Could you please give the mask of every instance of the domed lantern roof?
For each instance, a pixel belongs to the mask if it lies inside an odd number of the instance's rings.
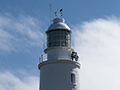
[[[62,29],[69,30],[71,33],[71,31],[67,24],[65,24],[65,20],[62,18],[56,18],[53,20],[53,24],[50,25],[48,29],[48,31],[56,29]]]

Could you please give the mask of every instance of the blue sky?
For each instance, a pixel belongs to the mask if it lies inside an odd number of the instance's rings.
[[[82,65],[81,72],[81,89],[84,90],[90,89],[91,90],[105,90],[110,89],[108,90],[118,89],[119,81],[120,80],[119,75],[120,75],[119,70],[119,63],[120,55],[119,57],[120,50],[119,45],[120,47],[120,35],[119,37],[120,31],[120,1],[118,0],[60,0],[5,0],[0,0],[0,86],[1,90],[18,90],[20,89],[25,90],[30,89],[28,90],[38,89],[39,83],[39,71],[37,67],[39,61],[39,57],[43,51],[43,43],[46,42],[46,37],[45,32],[50,24],[50,20],[54,18],[53,12],[50,19],[50,3],[52,5],[51,9],[55,12],[62,8],[63,8],[63,17],[68,25],[72,29],[73,33],[72,38],[73,36],[73,48],[79,53],[80,57],[80,61]],[[7,77],[10,76],[11,78]],[[20,86],[17,85],[20,84]]]

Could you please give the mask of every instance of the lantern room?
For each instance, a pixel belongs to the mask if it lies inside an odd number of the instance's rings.
[[[56,18],[53,20],[53,24],[51,25],[50,26],[46,32],[47,36],[47,48],[52,47],[71,47],[71,33],[72,33],[69,27],[64,23],[66,21],[62,18]]]

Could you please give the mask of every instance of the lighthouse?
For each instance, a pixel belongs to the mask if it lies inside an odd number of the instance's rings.
[[[77,52],[76,53],[72,47],[71,49],[71,36],[72,32],[71,30],[65,22],[66,21],[62,18],[57,17],[51,21],[53,22],[48,28],[46,32],[47,36],[47,42],[46,44],[47,46],[44,51],[45,54],[40,56],[40,62],[38,66],[38,67],[40,71],[40,86],[39,90],[80,90],[80,63],[78,59]]]

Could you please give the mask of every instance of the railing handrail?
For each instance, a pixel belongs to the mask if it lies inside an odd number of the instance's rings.
[[[39,58],[39,63],[44,62],[42,61],[47,61],[47,54],[42,54]]]

